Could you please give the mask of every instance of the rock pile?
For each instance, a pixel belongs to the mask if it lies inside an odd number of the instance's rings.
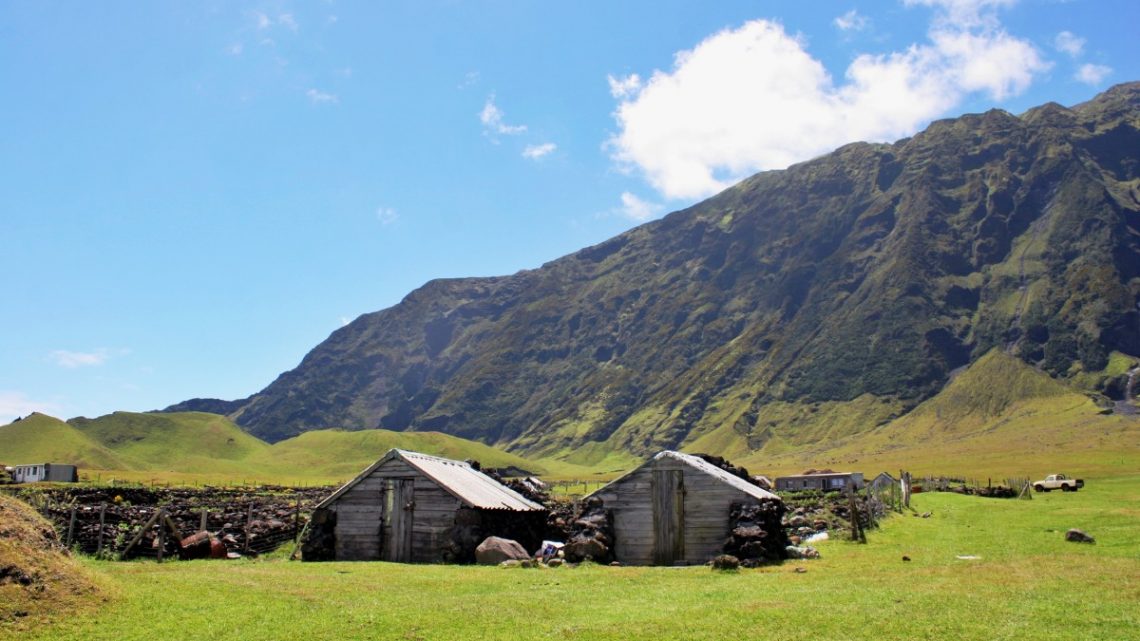
[[[571,524],[571,533],[563,550],[566,561],[574,563],[589,560],[599,563],[608,563],[614,561],[613,544],[614,540],[613,519],[612,513],[604,507],[602,500],[596,497],[590,497],[583,503],[581,512]]]
[[[767,562],[777,562],[786,558],[785,549],[790,544],[782,523],[786,507],[782,501],[771,499],[757,504],[733,504],[730,514],[731,533],[723,547],[724,552],[739,559],[742,567],[754,567]]]
[[[693,455],[700,458],[706,462],[744,480],[753,485],[767,489],[757,478],[750,475],[747,469],[741,466],[736,466],[723,457],[698,453]]]
[[[159,528],[165,528],[165,555],[181,555],[180,539],[202,530],[202,513],[208,514],[204,529],[225,545],[228,551],[244,554],[255,554],[269,551],[294,538],[305,525],[312,507],[329,492],[331,488],[307,488],[293,490],[279,487],[250,489],[192,488],[167,489],[99,487],[37,488],[25,497],[46,517],[54,523],[62,538],[66,539],[70,530],[70,544],[84,552],[118,555],[160,508],[165,510],[167,518],[153,524],[130,553],[149,555],[157,554]]]

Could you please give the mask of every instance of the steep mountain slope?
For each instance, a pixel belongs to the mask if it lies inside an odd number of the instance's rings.
[[[432,281],[389,309],[363,316],[332,335],[260,393],[242,401],[191,400],[178,408],[223,407],[242,427],[270,442],[336,424],[349,429],[438,430],[526,452],[592,464],[616,452],[642,453],[686,443],[725,441],[729,428],[753,450],[769,443],[806,444],[887,423],[943,388],[953,372],[997,346],[1060,377],[1103,368],[1111,350],[1140,355],[1140,83],[1119,86],[1071,110],[1051,103],[1017,116],[997,110],[933,123],[925,132],[893,144],[854,144],[787,170],[760,173],[713,198],[531,271],[505,277]],[[804,412],[834,411],[840,402],[857,408],[859,420],[825,430],[796,428]]]

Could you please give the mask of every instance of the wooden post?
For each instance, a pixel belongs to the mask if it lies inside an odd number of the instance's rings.
[[[106,504],[101,505],[99,523],[99,532],[97,542],[97,546],[96,555],[100,555],[103,549],[104,537],[105,515]]]
[[[66,546],[64,547],[70,548],[72,544],[74,531],[76,520],[76,510],[75,506],[71,506],[68,530],[66,540]]]
[[[165,544],[165,534],[167,525],[164,518],[159,521],[160,522],[158,534],[157,562],[162,563]],[[165,518],[165,507],[160,511]]]
[[[243,529],[244,535],[243,554],[248,554],[250,542],[249,532],[249,528],[252,518],[253,506],[253,502],[248,503],[246,520]]]
[[[847,489],[849,512],[851,520],[851,533],[852,541],[859,540],[862,544],[867,542],[860,523],[858,508],[856,500],[854,484],[849,481]]]
[[[296,501],[294,517],[293,537],[295,545],[299,539],[300,532],[299,525],[301,502],[301,498],[298,494]]]
[[[207,529],[208,509],[203,509],[201,514],[199,531],[204,531]]]
[[[147,531],[158,519],[162,511],[156,511],[152,517],[148,519],[120,554],[120,560],[124,560],[131,549],[140,541]]]

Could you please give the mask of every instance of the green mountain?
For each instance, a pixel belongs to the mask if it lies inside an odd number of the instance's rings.
[[[1106,370],[1111,353],[1140,353],[1140,82],[1114,87],[1089,102],[1069,108],[1050,103],[1016,116],[999,110],[935,122],[923,132],[892,144],[855,143],[786,170],[760,173],[699,204],[535,269],[503,277],[431,281],[391,308],[362,316],[314,348],[299,365],[247,400],[196,399],[171,408],[223,410],[248,432],[272,442],[326,427],[445,432],[526,453],[598,466],[611,458],[676,446],[745,444],[749,451],[801,447],[887,424],[942,391],[954,374],[996,348],[1061,380]],[[1121,394],[1123,376],[1099,376],[1100,392]]]
[[[7,465],[49,462],[78,464],[84,471],[101,470],[145,478],[158,474],[167,480],[216,479],[336,480],[350,478],[392,448],[402,448],[461,460],[474,459],[489,467],[512,467],[533,473],[577,475],[582,471],[571,466],[539,463],[478,443],[442,433],[403,433],[380,430],[356,431],[330,430],[314,431],[271,445],[247,433],[223,416],[199,412],[167,413],[118,412],[94,419],[76,418],[66,422],[38,413],[0,428],[0,462]]]
[[[63,421],[40,413],[34,413],[23,419],[0,427],[0,463],[7,465],[36,464],[49,462],[75,464],[85,468],[114,469],[130,469],[130,465],[115,452],[83,432]]]

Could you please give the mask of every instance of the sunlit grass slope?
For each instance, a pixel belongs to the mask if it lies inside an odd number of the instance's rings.
[[[230,483],[241,482],[298,483],[337,483],[351,478],[393,447],[461,460],[473,459],[488,467],[513,467],[537,474],[577,478],[590,475],[591,469],[563,462],[538,462],[476,442],[437,432],[416,432],[320,430],[270,445],[246,433],[224,416],[197,412],[175,413],[140,413],[118,412],[94,419],[76,418],[69,423],[37,413],[24,420],[0,427],[0,462],[8,464],[47,462],[76,463],[86,478],[105,480],[111,479],[166,483]]]
[[[131,465],[114,452],[104,446],[90,436],[61,420],[42,414],[34,413],[22,420],[0,427],[0,463],[8,465],[44,463],[49,462],[75,464],[85,468],[118,469],[129,469]]]
[[[305,433],[293,438],[273,444],[250,459],[250,464],[261,469],[288,474],[306,467],[317,469],[325,476],[351,477],[394,447],[459,460],[473,459],[488,467],[515,467],[535,473],[547,473],[546,467],[519,456],[501,451],[484,444],[437,432],[397,432],[384,430],[347,431],[339,430],[320,430]]]
[[[177,472],[236,472],[242,470],[244,461],[268,447],[266,443],[244,432],[232,422],[221,416],[198,412],[176,413],[142,413],[117,412],[95,419],[78,418],[70,420],[70,424],[120,455],[134,462],[136,469],[157,470]]]
[[[1134,417],[1101,414],[1102,409],[1087,396],[995,349],[955,379],[943,391],[898,420],[839,441],[823,442],[803,450],[775,453],[763,450],[744,458],[753,467],[782,473],[821,466],[850,468],[873,474],[881,470],[963,474],[999,478],[1018,475],[1035,475],[1061,471],[1088,476],[1116,475],[1140,468],[1140,420]]]

